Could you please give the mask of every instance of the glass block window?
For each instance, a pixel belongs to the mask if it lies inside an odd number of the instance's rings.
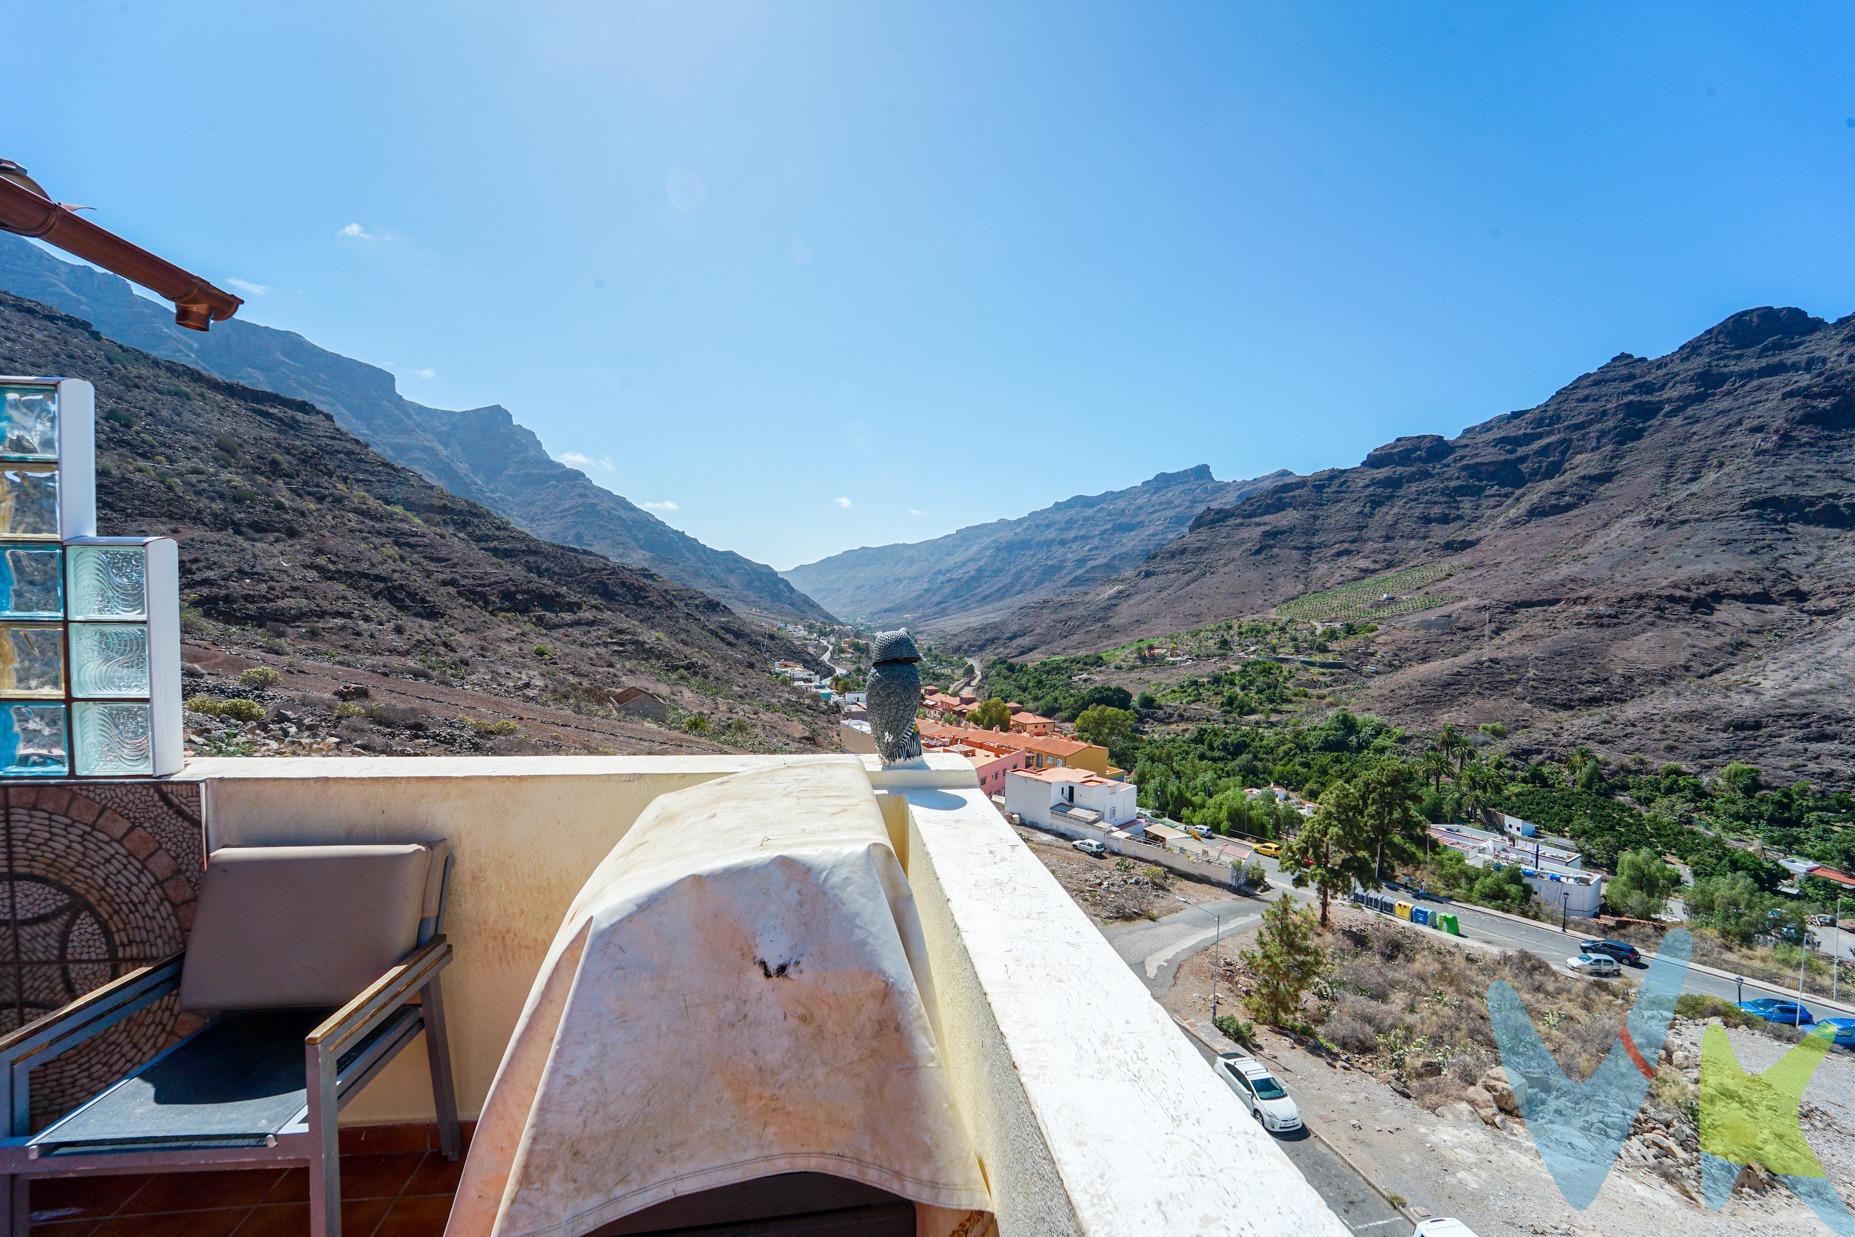
[[[146,617],[146,555],[140,546],[73,546],[68,549],[70,585],[70,617],[75,620],[100,619],[141,619]]]
[[[145,625],[136,623],[74,623],[69,627],[72,695],[79,698],[146,698],[150,692],[148,631]]]
[[[152,712],[148,703],[78,701],[72,705],[73,728],[75,735],[75,772],[82,776],[145,775],[153,773]]]
[[[9,460],[56,460],[58,456],[57,427],[57,388],[49,386],[0,385],[0,457]]]
[[[63,698],[65,685],[64,668],[63,629],[55,624],[13,624],[0,624],[0,696],[37,696]]]
[[[94,512],[94,389],[78,378],[0,377],[0,780],[8,776],[144,777],[178,772],[183,758],[180,683],[177,547],[171,538],[98,537]]]
[[[11,464],[0,467],[0,538],[39,538],[57,540],[60,535],[58,496],[58,472],[56,468]]]
[[[70,772],[66,708],[62,703],[53,704],[0,700],[0,776],[63,776]]]
[[[58,546],[39,544],[0,544],[0,619],[33,619],[55,621],[63,618],[63,552]]]

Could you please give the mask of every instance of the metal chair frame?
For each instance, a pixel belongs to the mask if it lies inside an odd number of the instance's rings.
[[[419,946],[314,1028],[304,1039],[306,1102],[296,1116],[255,1146],[248,1140],[127,1140],[106,1150],[63,1150],[47,1155],[31,1144],[29,1078],[31,1070],[144,1010],[179,988],[184,952],[131,972],[0,1039],[0,1117],[6,1124],[0,1142],[0,1237],[26,1237],[30,1221],[29,1183],[32,1178],[287,1165],[308,1167],[312,1235],[340,1237],[338,1112],[421,1032],[425,1032],[440,1147],[447,1159],[456,1160],[462,1149],[439,974],[452,958],[452,945],[436,930],[442,918],[442,893],[439,914],[421,924]],[[79,1112],[208,1029],[202,1027],[74,1111]]]

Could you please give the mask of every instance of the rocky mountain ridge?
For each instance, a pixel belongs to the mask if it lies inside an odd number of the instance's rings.
[[[711,548],[549,456],[539,439],[500,405],[456,412],[427,407],[402,397],[390,372],[329,351],[295,334],[235,318],[204,334],[177,327],[169,310],[134,294],[121,278],[58,259],[19,238],[0,236],[0,288],[86,320],[110,338],[241,384],[308,400],[390,460],[414,469],[455,494],[488,507],[539,538],[594,551],[624,564],[644,567],[745,609],[763,610],[783,618],[826,620],[831,616],[768,567],[735,553]]]
[[[1789,774],[1846,781],[1855,712],[1847,687],[1855,640],[1855,315],[1830,324],[1797,309],[1767,307],[1736,314],[1662,358],[1619,355],[1534,408],[1497,416],[1449,440],[1434,435],[1403,438],[1372,451],[1359,466],[1295,478],[1197,516],[1188,530],[1116,580],[1038,603],[968,634],[971,646],[1021,656],[1101,648],[1239,616],[1260,615],[1296,597],[1421,566],[1439,604],[1388,620],[1361,654],[1356,704],[1417,726],[1498,721],[1544,744],[1588,743],[1613,752],[1713,766],[1737,758]]]
[[[785,572],[787,578],[833,611],[880,627],[908,623],[932,630],[953,631],[996,616],[1033,599],[1121,572],[1181,531],[1206,507],[1234,502],[1294,475],[1283,470],[1247,481],[1218,481],[1206,465],[1159,475],[1133,487],[1099,494],[1076,496],[1019,517],[970,526],[931,540],[850,550]]]
[[[828,718],[769,675],[773,658],[805,656],[795,645],[712,597],[600,555],[537,539],[494,513],[384,459],[309,402],[231,383],[106,339],[87,323],[36,303],[0,292],[0,372],[81,376],[96,385],[99,523],[102,533],[173,534],[180,540],[184,632],[190,662],[202,667],[271,665],[302,690],[371,683],[366,717],[429,734],[438,728],[515,744],[530,728],[548,734],[541,750],[645,751],[728,745],[780,750],[818,748],[831,740]],[[674,708],[675,729],[628,720],[612,697],[629,685],[649,690]]]

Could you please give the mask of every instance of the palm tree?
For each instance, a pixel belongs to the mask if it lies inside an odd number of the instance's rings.
[[[1505,788],[1505,780],[1496,769],[1484,762],[1477,761],[1466,764],[1457,778],[1457,790],[1461,807],[1466,812],[1476,817],[1489,808]]]
[[[1420,761],[1421,774],[1433,789],[1440,792],[1441,781],[1450,774],[1451,768],[1448,755],[1439,748],[1433,747],[1425,751]]]
[[[1447,723],[1439,731],[1435,747],[1454,761],[1459,775],[1465,766],[1472,748],[1470,742],[1453,724]]]

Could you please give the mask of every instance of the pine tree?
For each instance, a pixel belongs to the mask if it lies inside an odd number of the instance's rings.
[[[1277,898],[1264,912],[1256,949],[1242,952],[1241,959],[1256,981],[1253,990],[1243,998],[1245,1006],[1256,1019],[1274,1026],[1291,1025],[1299,1021],[1299,1007],[1304,994],[1329,966],[1325,950],[1317,943],[1314,916],[1295,906],[1290,898]]]
[[[1280,863],[1297,888],[1312,885],[1318,893],[1320,906],[1319,923],[1324,928],[1330,921],[1329,907],[1332,896],[1349,894],[1355,885],[1376,885],[1374,848],[1365,828],[1366,812],[1365,799],[1353,783],[1337,782],[1322,794],[1319,809],[1284,850]]]

